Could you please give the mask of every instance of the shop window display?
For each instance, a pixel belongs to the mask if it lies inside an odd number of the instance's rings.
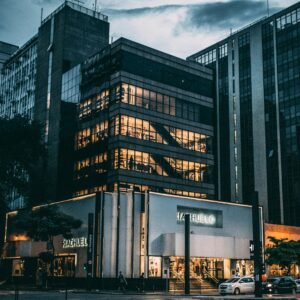
[[[75,275],[75,256],[58,256],[60,257],[55,257],[53,261],[53,274],[54,276],[63,277],[74,277]]]
[[[156,257],[152,256],[152,258],[150,255],[149,260],[149,277],[160,277],[162,276],[161,272],[162,258],[160,257]]]

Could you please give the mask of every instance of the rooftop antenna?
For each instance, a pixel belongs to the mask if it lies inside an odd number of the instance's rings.
[[[269,0],[267,0],[267,15],[269,18]]]
[[[43,8],[41,8],[41,23],[42,25],[43,15]]]

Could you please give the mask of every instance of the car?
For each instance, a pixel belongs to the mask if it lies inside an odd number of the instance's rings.
[[[280,279],[280,277],[271,277],[273,278],[268,278],[267,281],[266,281],[262,283],[262,287],[263,293],[277,293],[277,285]]]
[[[288,276],[285,276],[281,277],[277,277],[269,278],[265,284],[263,284],[263,290],[264,292],[273,293],[281,293],[292,292],[296,292],[297,288],[296,282],[294,281],[292,277]]]
[[[229,294],[240,295],[238,294],[254,293],[255,287],[255,285],[254,278],[249,276],[245,276],[243,277],[234,277],[230,279],[227,280],[219,285],[219,293],[222,295]]]
[[[296,285],[296,292],[300,292],[300,279],[296,279],[295,281]]]

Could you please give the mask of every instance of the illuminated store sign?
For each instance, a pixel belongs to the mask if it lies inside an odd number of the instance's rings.
[[[63,239],[63,244],[62,246],[64,249],[69,248],[81,248],[86,247],[88,246],[87,242],[87,238],[85,237],[78,237],[80,238]]]
[[[191,225],[212,227],[221,228],[223,227],[223,220],[222,211],[218,210],[203,209],[181,206],[177,206],[177,223],[180,224],[184,224],[185,218],[185,214],[190,214],[190,223]]]

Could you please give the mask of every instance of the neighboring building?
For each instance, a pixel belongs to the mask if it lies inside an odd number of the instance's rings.
[[[136,282],[132,285],[133,279],[138,278],[142,272],[151,284],[146,284],[148,289],[161,289],[165,290],[168,283],[162,280],[169,279],[169,288],[179,287],[184,277],[184,214],[190,213],[190,263],[192,288],[212,287],[213,282],[230,278],[233,274],[248,275],[253,274],[253,262],[250,258],[249,243],[253,239],[251,223],[252,215],[252,210],[251,206],[149,192],[142,193],[130,192],[99,193],[56,203],[62,211],[82,220],[83,224],[79,229],[74,231],[73,239],[66,239],[58,235],[54,238],[55,254],[53,265],[53,275],[64,279],[71,276],[75,281],[69,281],[70,285],[80,284],[79,278],[86,278],[86,272],[83,266],[88,262],[87,251],[87,237],[91,235],[94,246],[90,254],[95,287],[115,288],[115,280],[120,270],[128,279],[130,288],[136,288]],[[16,234],[13,229],[13,224],[16,211],[7,214],[6,244],[2,264],[4,276],[24,277],[25,280],[34,280],[39,259],[39,253],[45,251],[47,242],[39,242],[31,241],[20,232]],[[88,231],[89,219],[94,221],[93,231]],[[104,279],[97,282],[97,278]],[[89,213],[94,216],[89,218]]]
[[[40,122],[45,129],[44,133],[47,150],[47,163],[44,173],[46,183],[44,200],[56,201],[70,196],[72,192],[73,152],[74,137],[76,130],[76,104],[80,99],[78,89],[74,88],[75,83],[69,80],[70,75],[78,80],[81,71],[74,67],[109,44],[109,25],[107,16],[66,0],[61,6],[56,9],[53,13],[43,20],[37,34],[9,58],[3,65],[0,87],[1,95],[0,116],[11,118],[18,114],[27,116]],[[22,200],[13,203],[13,207],[23,206]],[[19,196],[15,194],[14,198]]]
[[[97,12],[67,1],[43,21],[38,33],[37,64],[36,98],[35,107],[35,119],[41,122],[45,127],[45,141],[47,145],[47,165],[45,176],[47,182],[45,198],[52,201],[60,199],[64,199],[71,196],[72,177],[73,165],[73,143],[76,130],[76,107],[75,103],[77,98],[70,95],[76,93],[76,90],[70,88],[66,98],[62,91],[62,85],[72,85],[72,82],[67,83],[65,78],[63,81],[63,74],[69,71],[74,76],[70,70],[83,61],[104,47],[108,45],[109,39],[109,24],[107,21],[107,17]],[[76,67],[73,71],[78,74]],[[65,99],[61,99],[63,95]]]
[[[74,191],[74,195],[82,195],[98,191],[134,190],[141,191],[149,190],[196,197],[214,199],[215,195],[213,142],[214,130],[214,109],[213,102],[214,90],[212,70],[195,63],[186,61],[125,39],[121,38],[82,64],[81,101],[79,107],[79,125],[75,145],[76,153]]]
[[[300,225],[300,219],[298,215],[300,208],[300,81],[299,73],[300,67],[300,3],[296,4],[269,17],[260,20],[232,34],[225,39],[187,58],[213,68],[216,73],[217,144],[218,152],[216,159],[218,166],[219,191],[218,198],[223,201],[232,201],[244,203],[251,203],[254,189],[259,192],[259,200],[264,209],[266,220],[271,223],[279,223],[291,225]]]
[[[37,48],[37,36],[35,36],[11,55],[4,63],[1,71],[2,75],[0,78],[0,96],[2,100],[0,103],[0,117],[6,117],[11,118],[18,114],[31,118],[33,118],[33,109],[35,101],[36,68]]]
[[[0,41],[0,72],[2,68],[5,61],[16,51],[17,51],[18,47],[18,46],[4,42]],[[1,73],[0,75],[1,77]]]

